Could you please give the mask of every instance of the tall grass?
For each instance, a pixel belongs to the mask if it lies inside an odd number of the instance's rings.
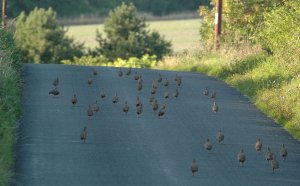
[[[160,69],[177,70],[200,72],[216,77],[239,89],[244,94],[248,96],[253,103],[267,115],[274,119],[292,134],[296,139],[300,140],[300,65],[298,62],[292,63],[288,63],[273,56],[269,56],[257,47],[242,46],[241,48],[227,48],[218,52],[201,49],[194,51],[182,53],[176,56],[165,58],[156,68]]]
[[[20,81],[20,75],[21,65],[19,53],[14,44],[13,40],[13,36],[11,32],[7,30],[0,29],[0,185],[7,185],[11,182],[14,175],[13,166],[14,168],[15,154],[15,148],[14,150],[16,128],[17,124],[17,119],[20,114],[21,110],[20,101],[21,94]]]

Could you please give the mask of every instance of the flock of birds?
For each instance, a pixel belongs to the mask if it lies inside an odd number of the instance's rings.
[[[163,104],[159,107],[158,101],[155,97],[159,84],[161,84],[166,88],[170,83],[167,78],[163,78],[161,74],[159,73],[157,78],[153,79],[151,86],[148,100],[152,107],[152,110],[156,113],[159,118],[163,117],[166,113],[166,104]],[[279,163],[276,159],[276,154],[272,152],[271,148],[268,145],[267,150],[265,155],[265,159],[271,166],[273,174],[276,169],[279,169]],[[212,112],[216,113],[219,111],[219,107],[216,102],[216,91],[212,89],[211,94],[207,87],[203,91],[203,95],[212,98],[213,102],[211,108]],[[171,95],[176,99],[179,95],[179,89],[182,83],[182,77],[176,73],[174,80],[176,84],[176,89]],[[87,111],[87,115],[90,119],[95,113],[99,112],[100,108],[97,100],[94,105],[89,105]],[[134,79],[137,83],[136,91],[140,91],[143,89],[144,85],[142,76],[135,72],[133,76]],[[59,87],[59,78],[57,78],[52,82],[53,89],[49,91],[49,94],[56,96],[60,95]],[[137,118],[143,113],[143,103],[138,95],[136,98],[136,105],[135,103]],[[241,148],[237,155],[237,159],[239,166],[243,166],[246,161],[246,153]],[[124,74],[122,69],[120,67],[116,73],[120,77],[125,76],[131,76],[132,72],[132,68],[128,68]],[[287,149],[283,143],[278,154],[285,160],[286,160],[288,153]],[[199,170],[199,166],[195,159],[192,162],[190,170],[191,170],[193,177]],[[88,136],[87,127],[84,127],[80,134],[80,139],[84,142],[86,141]],[[204,144],[204,149],[209,152],[213,149],[213,145],[208,137]],[[257,153],[261,153],[263,145],[259,137],[254,146]],[[219,130],[216,135],[216,139],[219,143],[223,143],[225,136],[223,132]],[[127,114],[131,108],[130,107],[127,100],[125,100],[122,111]],[[113,104],[119,103],[119,98],[116,92],[111,100]],[[78,99],[75,93],[71,99],[71,103],[75,106],[78,102]],[[103,87],[100,92],[100,98],[103,99],[108,95]],[[169,91],[165,91],[163,95],[164,99],[168,99],[170,95]],[[92,68],[91,72],[93,76],[99,75],[95,68]],[[87,82],[88,86],[93,84],[93,78],[88,78]]]

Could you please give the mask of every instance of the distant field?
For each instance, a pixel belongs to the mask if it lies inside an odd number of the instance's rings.
[[[173,50],[176,52],[197,47],[199,43],[199,35],[200,19],[190,19],[188,20],[182,20],[154,21],[148,22],[149,26],[149,29],[153,30],[157,30],[160,34],[165,36],[166,39],[171,41],[173,46]],[[103,24],[97,25],[87,25],[65,26],[68,30],[67,34],[72,37],[77,41],[84,42],[86,47],[90,48],[94,48],[97,44],[95,40],[96,30],[98,28],[100,32],[103,32]]]

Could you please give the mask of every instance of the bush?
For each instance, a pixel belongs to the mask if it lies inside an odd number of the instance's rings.
[[[140,19],[137,15],[137,11],[134,5],[132,4],[127,5],[124,3],[109,13],[109,18],[105,22],[104,27],[104,31],[107,37],[103,37],[98,31],[97,34],[97,39],[99,46],[94,53],[106,56],[109,60],[114,60],[118,58],[127,59],[131,57],[141,58],[144,54],[155,55],[160,59],[165,55],[171,53],[171,43],[167,41],[156,32],[151,32],[146,30],[147,26],[144,20]]]
[[[50,7],[48,10],[35,8],[27,17],[24,12],[21,13],[16,23],[16,28],[15,39],[17,46],[21,49],[22,55],[24,58],[24,62],[45,63],[59,63],[63,59],[71,59],[75,56],[82,56],[83,44],[76,43],[70,38],[66,36],[66,31],[60,26],[56,20],[56,14]]]

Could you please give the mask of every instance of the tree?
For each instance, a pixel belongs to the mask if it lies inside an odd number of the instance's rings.
[[[62,26],[60,26],[56,20],[56,14],[50,7],[48,10],[35,8],[27,17],[23,11],[20,15],[16,23],[16,29],[15,38],[16,44],[20,49],[25,62],[44,63],[60,63],[61,60],[66,59],[70,59],[76,56],[82,56],[83,44],[76,43],[70,38],[66,36],[66,30],[64,30]]]
[[[118,58],[127,59],[130,57],[141,57],[146,54],[155,55],[159,58],[161,58],[165,55],[171,53],[171,43],[160,36],[158,32],[153,31],[151,32],[147,30],[147,26],[144,20],[140,19],[137,15],[137,10],[133,4],[127,4],[123,3],[109,13],[109,18],[105,21],[104,26],[104,31],[107,37],[103,37],[98,31],[96,40],[97,39],[99,46],[96,50],[96,54],[101,54],[107,57],[112,60]]]

